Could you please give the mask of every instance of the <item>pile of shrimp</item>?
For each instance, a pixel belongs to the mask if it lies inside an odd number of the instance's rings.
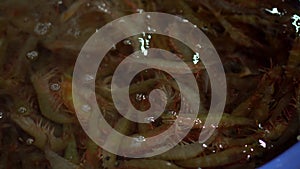
[[[224,0],[217,1],[203,0],[199,1],[185,0],[177,0],[173,1],[159,0],[41,0],[26,1],[22,0],[1,0],[0,6],[0,169],[50,168],[55,169],[150,169],[157,168],[161,169],[236,168],[255,168],[264,164],[297,142],[297,137],[300,133],[300,34],[292,23],[292,15],[299,15],[300,3],[296,1],[266,0],[260,1]],[[196,120],[182,119],[182,125],[193,123],[192,129],[180,143],[165,153],[151,157],[134,159],[118,156],[103,149],[90,139],[83,130],[77,118],[73,104],[72,91],[72,74],[75,62],[82,47],[89,37],[104,25],[115,19],[130,14],[152,11],[163,12],[178,16],[191,22],[201,29],[211,41],[219,54],[226,73],[227,85],[227,97],[225,109],[219,124],[210,138],[204,143],[199,144],[198,139],[209,109],[211,93],[208,76],[204,67],[192,65],[194,53],[179,40],[152,33],[148,48],[160,48],[174,53],[190,67],[198,84],[201,101],[199,112]],[[154,89],[161,89],[166,95],[167,104],[165,110],[160,117],[148,123],[135,123],[123,117],[114,106],[110,86],[114,70],[128,55],[140,49],[139,39],[148,37],[144,35],[135,35],[117,43],[106,55],[95,78],[97,102],[107,122],[116,130],[123,134],[133,137],[145,138],[154,136],[167,130],[175,121],[182,106],[186,115],[193,113],[188,105],[181,105],[180,91],[175,81],[168,73],[155,69],[149,69],[138,73],[132,81],[129,92],[131,102],[137,110],[145,111],[150,108],[149,93]],[[180,72],[185,71],[174,61],[159,59],[149,63],[140,63],[152,65],[159,63]],[[117,147],[123,143],[120,139],[112,143]],[[91,108],[86,105],[82,108],[87,111]],[[130,65],[125,71],[131,72]],[[189,90],[188,84],[184,89]]]

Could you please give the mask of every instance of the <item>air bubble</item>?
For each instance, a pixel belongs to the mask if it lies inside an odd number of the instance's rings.
[[[39,35],[44,35],[48,32],[50,27],[51,27],[52,24],[50,23],[40,23],[39,21],[35,27],[34,32]]]
[[[201,49],[202,47],[202,45],[200,44],[198,44],[195,46]]]
[[[251,155],[249,153],[247,156],[247,160],[250,160],[251,159]]]
[[[109,9],[105,3],[101,3],[100,5],[97,5],[98,9],[103,12],[106,13],[111,13]]]
[[[143,13],[145,11],[142,9],[137,9],[136,11],[139,13]]]
[[[182,19],[182,22],[186,22],[184,23],[190,22],[186,19]]]
[[[94,78],[92,75],[86,74],[84,77],[85,82],[86,81],[90,81],[95,79]]]
[[[18,112],[21,114],[23,114],[27,112],[27,108],[22,106],[18,108]]]
[[[132,144],[130,145],[133,147],[140,147],[142,143],[146,141],[146,138],[143,136],[136,136],[138,137],[134,137],[133,140]]]
[[[2,112],[0,112],[0,118],[1,120],[4,116],[4,113]]]
[[[75,37],[76,38],[78,38],[80,36],[81,32],[79,28],[77,27],[73,27],[69,29],[68,28],[67,34],[69,34]]]
[[[136,99],[135,97],[136,101],[140,101],[138,102],[145,100],[146,99],[146,95],[142,94],[136,94]]]
[[[32,60],[36,60],[38,57],[38,52],[36,51],[31,51],[26,54],[27,59]]]
[[[85,112],[90,112],[91,110],[92,109],[90,105],[86,104],[84,105],[82,105],[81,109]]]
[[[54,83],[50,85],[50,90],[55,91],[59,91],[61,87],[58,83]]]
[[[112,50],[116,50],[117,48],[115,44],[114,44],[111,49]]]
[[[126,40],[125,41],[124,39],[123,44],[128,45],[132,45],[132,42],[128,39]]]
[[[34,139],[33,138],[29,138],[26,140],[26,144],[29,145],[33,144],[34,143]]]
[[[150,122],[155,122],[155,118],[153,117],[146,117],[145,120],[145,122],[149,123]]]

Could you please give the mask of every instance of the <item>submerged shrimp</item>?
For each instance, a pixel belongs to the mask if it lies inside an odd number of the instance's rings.
[[[293,46],[290,52],[290,54],[287,65],[289,66],[287,67],[295,68],[299,66],[300,66],[300,37],[297,37],[294,41]]]
[[[218,132],[215,132],[212,137],[208,139],[205,143],[201,143],[195,142],[190,144],[178,145],[177,145],[171,149],[166,152],[156,156],[152,157],[152,158],[156,159],[169,160],[182,160],[194,158],[205,151],[206,147],[206,145],[210,145],[216,138],[216,137],[218,134]]]
[[[160,160],[156,160],[150,159],[152,160],[146,159],[140,159],[138,160],[133,160],[123,161],[118,168],[121,169],[128,169],[126,168],[135,169],[151,169],[155,168],[164,169],[182,169],[181,167],[177,166],[174,164],[168,161]]]
[[[45,147],[47,142],[49,142],[49,145],[52,150],[57,151],[63,150],[66,147],[68,139],[69,139],[67,135],[62,135],[61,139],[55,136],[54,137],[54,132],[55,128],[51,126],[48,122],[41,117],[36,114],[35,115],[36,111],[34,107],[34,103],[31,98],[32,97],[27,96],[23,90],[20,91],[17,91],[21,93],[21,94],[17,93],[13,94],[13,101],[14,103],[11,109],[10,119],[14,122],[27,133],[33,137],[34,139],[33,145],[43,150]],[[30,91],[30,88],[26,88],[25,92],[26,91]]]
[[[31,81],[35,89],[37,95],[40,111],[41,109],[41,114],[47,118],[55,122],[63,124],[66,123],[72,123],[75,121],[75,117],[70,115],[66,113],[62,107],[62,100],[59,95],[55,95],[50,91],[49,84],[49,80],[56,75],[58,70],[56,69],[51,70],[51,71],[44,75],[39,72],[35,73],[31,75]]]
[[[45,156],[46,158],[49,162],[52,168],[53,169],[83,169],[83,167],[79,165],[76,165],[72,163],[64,158],[60,156],[48,148],[46,148],[45,151]]]
[[[256,149],[258,148],[254,145],[251,146],[247,146],[237,147],[230,148],[220,152],[213,154],[208,155],[186,160],[175,161],[175,164],[187,168],[211,167],[215,167],[222,166],[239,162],[240,161],[246,161],[249,156],[252,157],[260,153]]]
[[[275,91],[275,84],[282,78],[281,76],[284,70],[280,67],[275,67],[270,71],[263,76],[256,90],[252,96],[251,96],[243,102],[236,108],[233,110],[232,115],[237,116],[252,117],[259,122],[262,122],[269,118],[269,114],[270,108],[270,104],[273,100],[273,95]]]
[[[70,19],[72,16],[76,14],[77,11],[78,13],[79,8],[85,3],[89,1],[86,0],[79,0],[77,1],[70,6],[68,10],[63,13],[60,17],[60,21],[63,23]]]
[[[256,124],[254,120],[247,118],[243,117],[239,117],[233,116],[229,114],[225,113],[224,112],[218,125],[218,126],[215,127],[220,128],[225,128],[237,126],[247,126],[251,127],[256,126]],[[201,129],[203,126],[207,116],[207,114],[205,114],[199,113],[196,120],[193,120],[189,118],[184,118],[184,117],[179,119],[179,127],[182,126],[187,125],[191,123],[194,123],[192,129]],[[162,117],[162,122],[168,124],[168,123],[172,123],[176,120],[177,116],[165,114]]]
[[[10,117],[15,123],[27,133],[33,137],[34,137],[34,140],[33,145],[43,150],[47,144],[48,141],[49,143],[49,147],[54,151],[60,151],[64,149],[67,145],[69,137],[66,135],[62,135],[61,139],[55,136],[54,135],[54,128],[51,127],[48,123],[43,121],[41,118],[37,121],[35,121],[31,118],[28,116],[24,116],[24,115],[13,112]]]

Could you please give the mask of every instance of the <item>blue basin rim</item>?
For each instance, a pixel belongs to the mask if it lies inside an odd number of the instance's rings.
[[[300,142],[299,142],[297,143],[283,153],[278,156],[268,163],[258,169],[300,169]]]

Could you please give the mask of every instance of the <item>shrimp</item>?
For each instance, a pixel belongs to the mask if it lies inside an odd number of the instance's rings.
[[[181,169],[183,168],[179,167],[172,163],[167,161],[161,160],[156,160],[150,159],[152,160],[146,159],[136,159],[138,160],[133,160],[123,161],[119,167],[117,168],[120,169],[128,169],[126,168],[135,169],[151,169],[155,168],[164,169]]]
[[[45,156],[48,161],[49,161],[52,168],[53,169],[83,169],[84,167],[77,165],[74,164],[62,157],[57,154],[48,148],[46,149],[45,150]]]
[[[54,136],[55,128],[51,126],[51,124],[40,116],[36,115],[35,103],[31,96],[28,96],[27,92],[31,92],[32,88],[28,88],[21,89],[12,94],[12,98],[14,103],[10,108],[11,113],[10,116],[11,120],[14,122],[22,129],[27,133],[34,138],[33,146],[34,145],[42,150],[44,149],[48,140],[50,148],[54,151],[60,151],[64,149],[67,145],[69,138],[68,134],[64,133],[61,137]]]
[[[268,119],[269,116],[270,104],[272,102],[275,89],[275,83],[279,81],[282,77],[283,69],[280,67],[275,67],[270,71],[263,76],[256,90],[252,96],[251,96],[243,102],[236,108],[233,110],[231,114],[235,116],[239,116],[252,117],[258,121],[258,122],[262,122]]]
[[[225,29],[229,34],[232,39],[239,44],[248,47],[262,47],[262,44],[257,41],[254,40],[242,32],[242,31],[235,27],[221,15],[221,13],[216,11],[210,3],[206,0],[202,1],[199,1],[202,5],[210,10],[215,16],[220,23]]]
[[[286,121],[279,121],[275,122],[271,122],[262,128],[265,128],[265,130],[261,132],[262,138],[264,138],[264,139],[273,141],[278,139],[286,130],[288,126],[288,122]]]
[[[135,128],[134,123],[125,118],[122,118],[118,120],[118,121],[115,125],[114,129],[120,132],[120,133],[125,135],[132,134],[132,129],[134,129]],[[101,165],[105,168],[112,169],[110,168],[115,168],[118,163],[117,163],[116,159],[116,155],[107,151],[103,151],[103,165]],[[114,144],[109,146],[114,147],[119,147],[119,146],[122,142],[122,138],[119,138],[118,135],[112,134],[110,134],[107,138],[106,145],[112,144]]]
[[[65,150],[64,157],[66,159],[75,164],[78,164],[79,162],[79,155],[77,149],[77,144],[75,139],[74,134],[71,134],[70,138],[71,138]]]
[[[204,151],[205,149],[202,144],[198,143],[191,143],[193,144],[182,145],[178,145],[164,153],[161,154],[154,157],[152,157],[156,159],[171,160],[181,160],[193,158],[195,157]]]
[[[137,63],[151,66],[152,67],[158,66],[164,68],[164,70],[168,70],[170,72],[175,73],[186,74],[191,72],[196,73],[202,70],[206,70],[205,69],[204,65],[199,64],[195,64],[191,62],[186,62],[187,66],[182,67],[182,64],[178,64],[180,63],[177,61],[165,59],[161,59],[155,58],[148,59],[141,57],[140,58],[132,59],[133,58],[128,59],[134,63]]]
[[[60,22],[64,23],[65,22],[70,19],[73,15],[75,15],[78,10],[79,10],[82,5],[83,4],[87,2],[87,0],[78,0],[78,1],[72,4],[67,11],[64,12],[60,17]]]
[[[189,144],[181,145],[177,145],[168,151],[156,156],[152,157],[152,158],[156,159],[169,160],[183,160],[187,159],[194,158],[206,150],[205,146],[208,145],[209,145],[215,140],[218,133],[219,132],[215,132],[212,137],[211,137],[204,143],[199,144],[201,143],[196,142]]]
[[[62,124],[68,123],[72,123],[75,121],[75,117],[68,114],[62,109],[62,99],[58,96],[56,96],[52,93],[51,92],[49,88],[49,80],[56,75],[56,74],[58,70],[56,69],[51,70],[51,71],[44,75],[38,72],[31,75],[31,81],[36,91],[39,104],[39,107],[41,111],[41,114],[47,118],[55,122]]]
[[[296,90],[296,105],[295,105],[297,113],[298,113],[299,123],[300,125],[300,84],[298,84],[298,86]],[[300,132],[300,127],[299,129],[299,134]]]
[[[240,161],[246,160],[248,158],[248,154],[250,156],[255,156],[259,154],[261,152],[258,150],[256,150],[257,146],[253,145],[252,146],[234,147],[227,149],[223,151],[208,155],[186,160],[175,161],[175,165],[176,164],[182,167],[189,168],[210,167],[215,167],[222,166],[239,162]]]
[[[30,36],[25,42],[23,47],[21,49],[18,54],[18,59],[17,57],[15,68],[12,76],[15,78],[16,78],[24,80],[24,75],[23,77],[24,72],[26,72],[28,67],[28,63],[26,61],[26,56],[27,52],[35,49],[38,42],[38,39],[34,36]]]
[[[217,127],[220,128],[225,128],[237,126],[256,126],[256,125],[255,121],[248,118],[243,117],[239,117],[233,116],[229,114],[225,113],[223,113],[222,117]],[[192,122],[194,124],[192,128],[193,129],[200,129],[203,127],[204,123],[203,123],[205,120],[207,116],[207,114],[205,114],[199,113],[196,120],[193,120],[193,121],[189,118],[180,118],[180,122],[179,125],[182,126],[187,125]],[[171,122],[175,121],[176,116],[172,115],[164,114],[163,116],[162,114],[163,123],[165,123],[167,124]]]
[[[67,108],[71,112],[75,112],[75,109],[73,105],[72,90],[72,78],[68,75],[64,75],[63,82],[62,80],[61,87],[62,91],[61,94],[62,92],[62,97],[63,103]]]
[[[20,114],[13,112],[10,116],[12,120],[13,121],[21,128],[27,133],[33,137],[34,137],[34,140],[33,145],[34,145],[42,150],[44,149],[48,140],[50,148],[54,151],[60,151],[64,149],[67,145],[69,138],[69,136],[65,134],[60,138],[54,136],[54,128],[53,128],[46,122],[40,118],[36,121],[34,121],[31,117]]]
[[[242,146],[256,143],[257,142],[260,135],[256,133],[255,134],[248,136],[244,138],[232,138],[224,136],[219,136],[213,144],[214,146],[220,148],[218,147],[226,148],[240,146]]]
[[[1,71],[5,62],[6,57],[5,59],[5,57],[7,50],[8,45],[7,40],[5,37],[0,37],[0,65]]]
[[[86,151],[85,151],[82,159],[85,166],[92,168],[99,168],[100,166],[100,162],[101,158],[100,157],[102,154],[102,149],[95,143],[90,139],[89,138],[86,144]]]
[[[290,52],[289,52],[290,54],[287,65],[289,66],[287,67],[294,68],[299,67],[300,65],[300,37],[297,37],[294,41],[293,46]]]

